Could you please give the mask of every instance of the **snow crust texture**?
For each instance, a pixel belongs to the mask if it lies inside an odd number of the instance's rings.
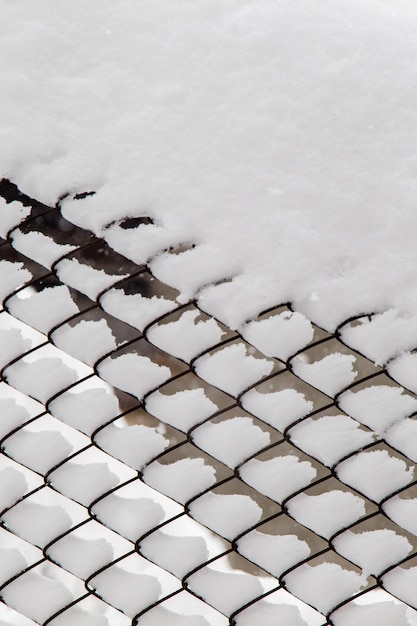
[[[0,205],[2,300],[0,315],[0,521],[0,625],[103,626],[252,626],[325,626],[355,626],[359,623],[416,626],[417,532],[416,450],[417,444],[415,357],[402,320],[390,313],[347,320],[335,333],[324,330],[291,305],[278,303],[232,329],[226,316],[214,315],[214,298],[189,299],[165,270],[193,248],[176,255],[145,214],[138,219],[128,216],[109,226],[108,240],[79,227],[75,199],[72,211],[49,207],[21,194],[9,183],[9,193],[17,197]],[[381,340],[390,322],[397,324],[399,343]],[[153,233],[147,241],[142,234],[147,227]],[[162,252],[157,261],[149,260],[156,251]]]

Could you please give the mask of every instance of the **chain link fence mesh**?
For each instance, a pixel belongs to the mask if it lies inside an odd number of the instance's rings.
[[[91,233],[65,220],[58,205],[50,208],[21,193],[10,181],[2,180],[0,289],[3,306],[0,316],[0,473],[2,488],[0,494],[0,624],[87,625],[169,625],[346,626],[350,624],[417,624],[417,483],[415,479],[417,390],[410,368],[375,365],[369,356],[373,315],[346,320],[333,335],[316,326],[286,303],[263,312],[238,333],[207,314],[195,300],[179,304],[176,289],[159,281],[146,266],[137,264]],[[125,219],[119,226],[126,229],[144,228],[152,222],[145,216]],[[179,255],[186,247],[169,251]]]

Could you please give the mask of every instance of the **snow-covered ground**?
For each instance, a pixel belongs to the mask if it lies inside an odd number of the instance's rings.
[[[0,50],[2,94],[0,105],[0,170],[36,198],[51,203],[64,193],[96,190],[96,195],[75,203],[68,199],[64,202],[64,215],[100,233],[107,224],[127,215],[151,215],[157,224],[145,234],[153,240],[145,254],[149,258],[169,244],[192,242],[197,247],[173,259],[163,255],[154,260],[154,271],[168,282],[177,283],[185,298],[217,280],[233,280],[199,292],[205,307],[234,327],[268,306],[287,301],[329,329],[350,315],[385,311],[392,307],[405,316],[417,316],[415,245],[417,141],[416,76],[415,72],[417,8],[412,0],[229,0],[221,3],[210,0],[167,2],[160,0],[92,0],[87,3],[19,0],[2,6]],[[128,237],[114,225],[103,233],[112,242],[128,250]]]

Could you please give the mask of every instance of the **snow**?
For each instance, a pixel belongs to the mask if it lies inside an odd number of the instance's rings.
[[[196,567],[208,560],[208,552],[206,543],[203,537],[193,537],[185,536],[183,537],[168,535],[161,531],[156,531],[143,541],[140,548],[141,554],[155,563],[182,579],[185,575]]]
[[[2,438],[16,428],[22,424],[30,418],[30,414],[25,407],[20,405],[12,398],[6,398],[0,398],[0,412],[1,416],[0,425],[0,438]]]
[[[285,361],[299,350],[307,345],[313,339],[314,331],[311,322],[298,312],[286,311],[262,320],[250,322],[244,325],[241,331],[244,338],[267,356],[273,357],[277,357]]]
[[[96,590],[100,597],[113,606],[121,610],[129,616],[133,618],[133,616],[143,609],[157,601],[161,592],[161,586],[156,577],[145,574],[136,574],[128,571],[117,565],[113,565],[111,568],[107,569],[93,578],[90,583]]]
[[[69,461],[60,467],[51,474],[49,479],[55,489],[85,506],[89,506],[95,499],[117,485],[119,481],[117,475],[110,470],[107,464],[103,462],[83,464],[77,462]]]
[[[151,327],[147,333],[147,337],[152,343],[171,354],[186,361],[190,361],[193,357],[219,342],[224,334],[217,322],[212,318],[205,320],[201,320],[196,323],[196,319],[200,314],[198,310],[186,310],[177,321],[164,324],[158,324]]]
[[[33,571],[29,571],[9,584],[2,592],[3,598],[7,604],[39,623],[43,623],[46,619],[65,606],[73,601],[73,597],[70,591],[61,583]]]
[[[336,626],[351,626],[355,624],[366,624],[366,626],[391,626],[395,624],[395,626],[410,626],[406,613],[406,606],[397,604],[392,601],[386,601],[368,605],[359,605],[352,602],[338,609],[332,616],[332,620]]]
[[[417,451],[416,447],[417,435],[417,421],[414,419],[406,419],[391,427],[385,434],[385,439],[391,446],[404,454],[413,461],[417,462]]]
[[[113,560],[113,550],[111,544],[103,538],[89,538],[88,540],[77,537],[72,533],[62,538],[48,549],[48,555],[56,562],[75,575],[85,580],[95,572],[109,563]]]
[[[261,393],[253,389],[242,396],[241,402],[244,408],[275,428],[282,431],[291,424],[311,412],[313,408],[313,403],[306,400],[304,395],[292,389],[285,389],[279,392],[267,393]]]
[[[5,375],[8,383],[20,391],[32,397],[45,403],[55,394],[74,383],[78,378],[76,370],[70,368],[59,358],[41,358],[29,361],[26,357],[12,365],[5,370]]]
[[[417,373],[417,354],[404,352],[405,353],[387,364],[387,370],[390,376],[410,390],[415,393],[417,393],[416,375]]]
[[[16,229],[12,234],[11,238],[13,247],[26,256],[34,260],[45,267],[50,268],[55,261],[75,249],[75,246],[64,244],[58,244],[50,237],[35,231],[24,233]]]
[[[146,325],[160,316],[176,308],[177,303],[162,297],[154,296],[150,298],[142,296],[140,293],[129,295],[125,294],[123,290],[119,289],[112,289],[101,297],[100,303],[104,310],[119,319],[142,331]]]
[[[240,464],[246,459],[270,443],[270,435],[253,423],[253,419],[245,417],[234,417],[234,418],[218,423],[207,422],[193,431],[192,436],[193,442],[199,447],[230,467],[233,468]]]
[[[5,200],[1,197],[0,204],[0,237],[6,238],[9,231],[20,224],[20,222],[30,215],[31,211],[31,207],[23,206],[19,201],[13,201],[8,204],[7,205]]]
[[[360,590],[361,586],[366,585],[366,577],[355,572],[346,570],[334,563],[323,563],[319,565],[313,566],[306,564],[302,565],[284,578],[287,586],[290,591],[325,614],[329,613],[336,605]]]
[[[405,351],[417,347],[417,316],[401,315],[396,309],[390,309],[382,313],[375,315],[370,319],[364,317],[359,320],[360,324],[355,326],[347,325],[341,329],[341,337],[343,341],[372,360],[378,365],[382,366],[389,360],[400,355]]]
[[[239,474],[243,480],[256,489],[274,500],[280,503],[287,497],[293,493],[306,486],[315,478],[317,473],[314,467],[307,461],[301,461],[294,455],[277,456],[267,461],[261,461],[257,459],[252,459],[239,468]]]
[[[162,464],[156,461],[145,468],[143,475],[145,482],[166,495],[183,504],[184,504],[193,497],[209,488],[215,481],[215,470],[201,458],[184,458],[169,464]]]
[[[417,536],[417,498],[401,498],[398,494],[384,503],[383,508],[384,512],[395,522],[401,527],[407,530]]]
[[[65,325],[54,332],[52,338],[55,345],[72,356],[92,366],[98,359],[116,348],[116,341],[111,330],[104,319],[95,321],[91,320],[82,320],[74,326]]]
[[[11,361],[30,349],[32,341],[24,338],[20,330],[11,328],[12,329],[0,329],[0,341],[2,348],[0,356],[0,368],[2,368]]]
[[[116,493],[112,493],[95,504],[93,508],[95,516],[105,524],[131,541],[135,541],[142,535],[159,524],[164,517],[164,511],[161,505],[149,498],[141,498],[135,499],[122,497]]]
[[[278,578],[285,571],[291,567],[307,558],[310,553],[310,549],[307,543],[301,540],[295,535],[270,535],[254,530],[237,540],[238,552]]]
[[[0,475],[2,488],[0,494],[0,511],[12,506],[25,494],[28,486],[24,476],[21,472],[11,467],[7,467],[1,470]]]
[[[308,626],[306,622],[303,620],[297,607],[286,604],[276,605],[261,601],[249,607],[237,616],[236,621],[237,626],[252,626],[254,623],[257,626],[273,626],[280,623],[285,624],[285,626]]]
[[[148,412],[155,416],[162,421],[182,431],[186,432],[191,428],[204,420],[217,411],[218,407],[205,395],[204,390],[199,388],[176,392],[170,396],[157,391],[147,397],[145,405]]]
[[[327,415],[317,419],[307,418],[292,428],[289,433],[292,442],[306,452],[328,466],[333,466],[338,460],[372,442],[374,438],[373,434],[364,430],[352,419],[345,415]]]
[[[78,312],[79,310],[72,298],[68,287],[63,285],[43,289],[42,291],[30,293],[29,297],[22,297],[26,292],[21,292],[11,299],[8,304],[9,311],[13,315],[42,332],[46,334],[52,328]]]
[[[297,357],[291,361],[291,366],[294,373],[301,378],[313,386],[330,396],[333,397],[344,388],[350,385],[355,379],[357,374],[353,369],[353,365],[356,360],[354,356],[335,353],[327,356],[320,360],[313,363],[308,363]]]
[[[61,281],[83,293],[94,301],[100,292],[122,279],[127,277],[127,275],[109,275],[103,270],[98,270],[79,262],[75,257],[71,259],[64,259],[55,265],[55,270],[58,277]]]
[[[32,276],[31,272],[24,267],[23,263],[16,263],[2,259],[0,266],[0,301],[2,301],[13,292],[31,280]]]
[[[113,358],[109,358],[99,364],[98,370],[99,374],[104,380],[129,393],[141,400],[144,395],[160,385],[168,379],[171,375],[170,368],[156,364],[147,357],[129,353]]]
[[[29,499],[25,499],[8,511],[3,517],[7,525],[14,533],[35,545],[43,547],[58,536],[68,530],[72,524],[71,518],[65,510],[60,506],[44,505],[34,502]]]
[[[383,576],[382,580],[386,590],[416,609],[417,605],[415,594],[415,590],[417,582],[417,567],[404,568],[402,567],[397,567]]]
[[[23,571],[27,567],[27,562],[19,550],[13,548],[11,549],[0,549],[0,585],[3,586],[9,579]]]
[[[190,589],[204,600],[226,615],[230,614],[251,600],[263,594],[263,588],[260,581],[254,576],[242,573],[234,573],[219,571],[214,566],[207,566],[186,579]]]
[[[289,514],[301,524],[313,530],[315,533],[328,539],[336,532],[352,524],[365,514],[365,503],[363,499],[351,493],[338,490],[332,490],[321,494],[313,496],[302,493],[296,496],[287,503]]]
[[[69,456],[72,451],[72,447],[65,437],[59,431],[50,431],[34,432],[29,429],[21,429],[16,433],[8,438],[4,445],[5,452],[14,459],[22,464],[39,473],[44,474],[50,469]]]
[[[378,434],[382,435],[386,429],[396,422],[405,418],[417,410],[417,399],[408,394],[404,394],[404,388],[382,385],[368,387],[356,392],[349,390],[340,396],[338,403],[341,409],[363,424],[374,430]]]
[[[412,551],[412,546],[406,538],[396,533],[392,530],[384,529],[380,529],[371,531],[359,533],[348,531],[339,536],[334,540],[333,544],[337,552],[349,560],[361,567],[365,576],[372,574],[377,576],[389,567],[402,560]]]
[[[262,510],[250,496],[236,494],[230,495],[226,495],[210,492],[205,494],[190,504],[189,509],[191,516],[206,526],[227,539],[232,540],[239,534],[257,523],[262,515]]]
[[[153,428],[145,426],[141,424],[136,424],[126,427],[120,427],[113,424],[109,424],[96,435],[95,440],[98,446],[113,456],[119,459],[134,469],[140,470],[169,445],[169,441]]]
[[[90,435],[100,426],[118,415],[120,411],[118,400],[115,395],[111,392],[109,387],[103,383],[98,387],[93,384],[99,382],[98,378],[93,383],[90,378],[87,382],[87,386],[82,384],[63,394],[52,401],[49,407],[52,414],[57,418],[70,426]]]
[[[210,624],[202,615],[180,615],[168,610],[163,607],[158,606],[151,611],[146,613],[141,619],[141,626],[160,626],[162,623],[165,626],[210,626]]]
[[[274,367],[274,363],[265,359],[257,358],[247,354],[245,345],[241,344],[237,344],[223,348],[212,354],[208,354],[201,357],[195,362],[195,369],[197,374],[205,380],[232,395],[237,395],[252,384],[270,373]]]
[[[392,456],[385,450],[375,450],[368,452],[362,452],[350,458],[338,465],[336,471],[340,480],[347,484],[352,486],[372,500],[378,502],[390,494],[411,482],[414,475],[414,467],[407,468],[406,463],[402,460]]]

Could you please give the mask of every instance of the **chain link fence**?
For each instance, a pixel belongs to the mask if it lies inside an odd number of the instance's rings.
[[[0,494],[0,624],[107,625],[138,625],[337,626],[387,624],[398,626],[417,625],[417,482],[415,478],[417,389],[410,369],[394,361],[382,368],[367,357],[375,316],[365,314],[342,324],[335,333],[325,332],[285,303],[263,312],[236,333],[205,312],[197,300],[179,304],[177,291],[140,265],[112,249],[106,242],[64,219],[58,207],[48,207],[21,193],[9,180],[0,183],[1,247],[0,288],[3,307],[0,316],[0,473],[2,488]],[[144,229],[153,222],[145,215],[120,222],[121,229]],[[180,255],[185,247],[169,251]]]

